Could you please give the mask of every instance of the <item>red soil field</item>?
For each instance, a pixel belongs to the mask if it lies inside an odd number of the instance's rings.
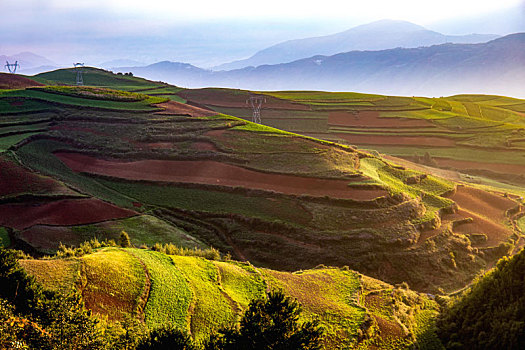
[[[208,150],[211,151],[217,151],[217,147],[212,143],[208,142],[194,142],[192,145],[193,148],[197,150],[204,151]]]
[[[509,198],[502,197],[503,195],[488,192],[470,187],[463,186],[459,186],[456,193],[449,197],[457,203],[460,209],[457,214],[463,218],[472,217],[474,222],[460,225],[453,231],[464,234],[481,233],[486,234],[488,239],[484,246],[494,246],[506,240],[513,233],[511,229],[504,224],[509,220],[505,215],[505,211],[514,207],[518,204]]]
[[[40,86],[44,85],[28,78],[20,76],[13,74],[4,73],[0,73],[0,89],[17,89],[29,87]]]
[[[54,154],[75,172],[83,172],[133,180],[141,180],[175,182],[196,183],[249,188],[266,190],[296,195],[326,196],[358,200],[368,200],[387,195],[387,191],[372,189],[361,189],[349,188],[347,185],[349,181],[341,180],[320,179],[288,175],[263,173],[228,164],[212,161],[177,161],[147,160],[128,162],[121,162],[114,160],[104,160],[80,154],[58,152]]]
[[[174,101],[170,101],[163,103],[157,104],[155,105],[164,109],[164,110],[160,112],[156,112],[155,114],[168,115],[172,114],[181,115],[189,115],[193,117],[201,117],[217,115],[217,112],[211,111],[201,108],[181,103]]]
[[[205,133],[205,136],[218,137],[222,136],[226,131],[225,129],[220,129],[216,130],[212,130]]]
[[[131,141],[130,139],[130,141],[136,148],[141,149],[170,149],[175,147],[176,146],[172,143],[168,142],[155,142],[151,143],[145,142]]]
[[[436,137],[414,136],[400,136],[390,135],[386,136],[380,135],[360,135],[341,133],[335,133],[334,135],[351,143],[361,145],[365,144],[374,145],[409,145],[432,146],[439,147],[437,146],[447,147],[454,146],[455,142],[451,139]]]
[[[38,224],[53,225],[77,225],[93,223],[114,219],[134,216],[138,214],[130,210],[120,208],[97,199],[69,199],[51,202],[30,204],[26,203],[16,204],[6,204],[0,205],[0,226],[6,226],[21,230]]]
[[[75,192],[59,182],[51,178],[33,173],[19,165],[4,158],[0,157],[0,197],[9,196],[26,193],[37,194],[51,194],[74,195]]]
[[[440,233],[447,224],[451,222],[471,217],[473,222],[460,225],[453,229],[456,233],[467,234],[473,234],[478,233],[487,235],[487,241],[475,246],[486,247],[495,246],[507,240],[509,236],[513,234],[512,230],[504,224],[510,220],[504,213],[509,209],[514,207],[518,204],[511,199],[503,197],[501,194],[493,193],[470,187],[462,186],[458,186],[456,193],[448,197],[456,202],[459,207],[458,213],[452,214],[445,214],[442,218],[442,225],[439,229],[423,231],[417,244],[420,245],[427,239]]]
[[[434,158],[437,163],[440,167],[449,167],[454,168],[459,170],[468,169],[480,169],[492,171],[497,173],[512,174],[518,175],[525,174],[525,166],[517,164],[488,163],[470,161],[456,160],[452,159],[442,158]]]
[[[342,111],[329,112],[328,123],[330,125],[336,126],[367,127],[376,127],[399,128],[424,127],[435,127],[435,125],[428,121],[415,119],[401,118],[381,118],[379,112],[375,111],[361,111],[355,114],[350,112]]]
[[[250,108],[246,102],[249,97],[249,94],[245,93],[236,94],[229,91],[217,89],[201,89],[197,90],[180,91],[178,94],[187,100],[191,100],[205,105],[225,107]],[[276,109],[299,110],[312,110],[309,106],[284,100],[269,96],[265,96],[266,101],[263,105],[263,109]]]

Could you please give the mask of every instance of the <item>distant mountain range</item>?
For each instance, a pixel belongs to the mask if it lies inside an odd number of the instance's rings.
[[[55,69],[59,66],[54,62],[46,58],[30,52],[24,52],[17,54],[8,56],[6,55],[0,55],[0,62],[2,67],[2,71],[6,71],[5,66],[7,60],[9,63],[13,63],[17,62],[20,66],[17,71],[24,74],[34,74]]]
[[[330,56],[315,56],[285,64],[271,65],[263,65],[256,68],[250,67],[236,70],[215,72],[183,63],[161,62],[149,66],[120,68],[123,71],[132,71],[135,75],[188,87],[214,86],[260,90],[315,90],[372,92],[385,94],[422,95],[449,95],[461,93],[486,93],[525,97],[525,33],[518,33],[480,44],[446,44],[415,48],[399,48],[375,51],[353,51]]]
[[[227,70],[238,69],[251,66],[255,67],[266,64],[288,63],[293,61],[318,55],[324,55],[328,56],[344,52],[360,50],[383,50],[401,47],[406,48],[413,48],[448,43],[481,43],[496,39],[499,35],[483,34],[457,35],[445,35],[406,21],[382,20],[352,28],[346,31],[331,35],[286,41],[260,51],[248,59],[231,62],[212,68],[216,70]]]

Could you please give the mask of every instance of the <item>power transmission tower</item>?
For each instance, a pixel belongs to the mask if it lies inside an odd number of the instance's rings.
[[[76,85],[80,86],[83,85],[83,72],[82,68],[84,67],[84,63],[74,63],[74,65],[76,73]]]
[[[266,98],[264,96],[252,95],[245,103],[251,105],[253,112],[252,121],[255,123],[261,124],[261,113],[260,113],[263,101],[264,103],[266,102]]]
[[[17,68],[21,67],[20,66],[16,60],[14,64],[10,64],[7,60],[5,66],[8,70],[9,72],[13,74],[16,73]]]

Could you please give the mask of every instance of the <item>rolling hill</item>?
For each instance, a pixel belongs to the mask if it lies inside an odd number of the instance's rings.
[[[440,344],[432,329],[432,319],[437,313],[437,304],[426,295],[390,285],[362,275],[352,270],[322,267],[293,273],[257,268],[250,264],[231,261],[215,261],[193,256],[171,255],[144,249],[103,248],[81,257],[46,260],[21,260],[21,265],[47,288],[68,292],[79,289],[88,308],[96,314],[114,321],[121,321],[129,317],[137,318],[151,328],[170,322],[189,333],[198,341],[202,340],[212,332],[235,322],[243,311],[247,309],[250,300],[263,297],[266,290],[281,290],[298,300],[303,307],[303,320],[319,319],[326,330],[325,345],[329,348],[356,346],[361,348],[388,347],[398,348],[420,342]],[[323,292],[316,296],[312,291]]]

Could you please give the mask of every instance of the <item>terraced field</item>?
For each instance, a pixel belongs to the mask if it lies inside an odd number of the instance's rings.
[[[400,348],[408,346],[418,341],[418,334],[433,334],[432,324],[426,316],[437,314],[437,304],[426,296],[372,279],[350,270],[324,267],[293,273],[257,268],[249,264],[229,261],[212,261],[197,257],[170,255],[139,249],[105,248],[79,258],[44,260],[21,260],[23,267],[47,287],[65,291],[80,290],[87,305],[96,314],[118,321],[130,316],[143,320],[149,327],[170,321],[181,328],[190,330],[193,337],[198,340],[222,326],[232,325],[246,308],[250,300],[264,296],[266,290],[280,289],[300,302],[304,310],[304,320],[319,319],[326,330],[325,344],[327,348],[359,346],[363,348],[388,347]],[[431,343],[440,344],[435,335],[430,335]]]
[[[462,287],[499,257],[521,245],[521,234],[516,223],[520,209],[514,197],[504,197],[503,193],[457,189],[456,178],[445,179],[431,176],[422,165],[413,171],[411,163],[400,165],[354,147],[251,123],[211,109],[244,110],[248,91],[218,89],[186,90],[156,82],[91,69],[86,73],[94,87],[49,86],[1,91],[0,102],[8,101],[9,109],[1,111],[0,145],[5,142],[1,176],[10,179],[2,189],[0,226],[6,227],[11,245],[25,247],[37,255],[55,252],[61,242],[67,245],[78,245],[89,239],[117,239],[122,230],[129,233],[133,244],[173,243],[187,248],[212,246],[240,260],[249,260],[256,266],[292,271],[314,267],[319,264],[346,266],[391,283],[406,282],[415,289],[428,292],[451,291]],[[468,118],[448,115],[457,110],[466,110],[461,99],[432,99],[378,96],[352,93],[280,92],[267,94],[266,105],[277,120],[313,121],[312,128],[326,117],[327,135],[357,135],[368,139],[367,132],[421,149],[419,132],[437,149],[448,150],[447,145],[433,145],[439,140],[458,144],[466,140],[466,128],[450,129],[444,120]],[[41,83],[69,84],[74,71],[61,70],[36,76]],[[149,96],[143,93],[172,96],[197,102],[201,107]],[[491,120],[479,120],[478,130],[486,123],[506,131],[511,124],[499,123],[491,113]],[[482,209],[483,202],[504,201],[487,215]],[[26,111],[26,103],[38,103],[39,113]],[[511,101],[501,100],[506,105],[514,106]]]
[[[462,95],[444,98],[400,97],[350,93],[298,92],[264,92],[263,125],[250,123],[246,101],[253,92],[222,89],[189,90],[87,67],[84,81],[91,86],[74,87],[75,73],[71,70],[58,70],[33,77],[0,76],[0,130],[0,238],[3,246],[20,248],[38,257],[64,250],[61,244],[77,247],[90,240],[118,240],[124,230],[135,248],[99,248],[83,256],[78,248],[67,258],[25,259],[22,265],[47,287],[65,292],[79,290],[89,310],[110,320],[138,319],[150,329],[169,322],[186,331],[199,341],[212,331],[235,323],[251,300],[264,296],[268,290],[282,290],[302,303],[304,320],[319,319],[325,329],[327,348],[435,348],[440,346],[432,329],[438,307],[431,294],[445,294],[463,288],[502,256],[516,252],[525,244],[521,186],[525,135],[523,117],[525,101],[495,96]],[[216,248],[215,261],[182,253],[170,256],[158,251],[168,242],[195,255],[201,249]]]
[[[338,93],[298,91],[283,92],[256,92],[268,98],[262,110],[264,124],[281,129],[344,144],[353,145],[425,164],[455,170],[475,177],[469,182],[487,184],[495,180],[502,183],[501,188],[509,184],[524,185],[525,159],[522,154],[525,149],[523,100],[498,96],[480,95],[461,95],[442,98],[398,97],[352,93]],[[246,104],[246,97],[250,92],[235,90],[200,89],[179,91],[179,95],[191,102],[201,104],[220,112],[251,120],[251,110]],[[516,188],[516,194],[521,196],[523,192]]]

